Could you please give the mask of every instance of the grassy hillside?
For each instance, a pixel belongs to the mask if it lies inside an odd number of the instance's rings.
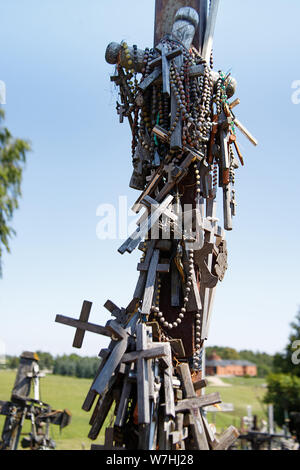
[[[56,441],[58,450],[89,449],[92,442],[87,436],[90,428],[89,421],[91,414],[84,411],[81,408],[83,402],[92,382],[90,379],[80,379],[71,377],[48,375],[41,380],[41,400],[48,403],[55,409],[69,409],[72,414],[72,419],[71,424],[60,432],[58,426],[51,426],[51,437]],[[16,375],[14,371],[0,371],[0,399],[5,400],[9,399]],[[0,416],[0,428],[2,432],[4,418]],[[24,430],[29,430],[29,422],[27,421]],[[102,434],[99,441],[102,441]]]
[[[84,412],[81,408],[82,404],[92,382],[90,379],[82,379],[62,376],[48,375],[41,382],[41,399],[56,409],[62,409],[66,408],[70,410],[72,414],[72,421],[69,427],[65,428],[60,435],[58,426],[52,426],[52,437],[56,442],[58,450],[90,449],[91,441],[87,437],[90,428],[89,421],[91,414]],[[247,415],[247,405],[252,405],[253,413],[258,415],[261,419],[264,415],[262,408],[259,401],[263,396],[265,392],[263,385],[264,379],[252,379],[235,378],[223,380],[233,386],[227,387],[208,386],[207,393],[218,391],[221,394],[222,402],[233,403],[235,407],[235,411],[231,413],[215,413],[216,417],[216,423],[218,432],[232,424],[239,428],[240,424],[240,417]],[[10,394],[15,378],[15,372],[11,371],[0,371],[0,400],[6,400],[10,398]],[[4,418],[0,416],[0,430],[2,430]],[[103,430],[97,442],[103,443]],[[208,413],[209,422],[213,422],[213,418],[212,413]],[[24,431],[29,431],[29,424],[27,421]]]
[[[261,403],[261,401],[266,392],[265,385],[265,379],[255,378],[236,378],[221,379],[226,383],[232,386],[228,387],[223,387],[211,386],[207,387],[207,393],[219,392],[223,403],[233,403],[234,407],[234,412],[219,412],[215,413],[217,430],[220,431],[230,425],[233,425],[239,428],[242,417],[247,415],[247,405],[251,405],[253,415],[257,414],[259,421],[267,418],[267,409]],[[208,413],[208,418],[209,422],[213,422],[213,413]]]

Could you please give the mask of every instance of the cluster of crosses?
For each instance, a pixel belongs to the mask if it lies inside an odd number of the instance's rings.
[[[31,432],[26,436],[22,438],[21,443],[22,448],[34,450],[45,450],[54,449],[56,445],[50,435],[50,425],[58,425],[62,429],[71,423],[71,413],[67,410],[53,410],[50,405],[45,403],[40,400],[40,384],[39,379],[45,376],[39,370],[39,358],[36,353],[25,351],[20,355],[20,361],[10,401],[0,401],[0,415],[4,415],[5,419],[0,442],[0,450],[17,450],[20,440],[25,419],[31,421]],[[33,398],[30,396],[33,392]]]
[[[228,101],[235,94],[236,82],[232,76],[213,71],[212,46],[219,0],[192,0],[188,1],[156,0],[156,16],[154,48],[141,50],[135,45],[131,47],[126,43],[109,43],[105,55],[107,62],[117,65],[112,79],[118,88],[120,99],[116,104],[121,123],[127,117],[132,133],[132,152],[133,172],[129,186],[141,192],[133,207],[135,214],[145,209],[137,223],[137,229],[119,248],[120,254],[131,253],[137,248],[143,252],[137,268],[139,277],[134,294],[127,308],[120,308],[108,300],[104,306],[115,318],[102,327],[88,322],[92,304],[85,300],[79,320],[58,315],[55,321],[77,328],[73,346],[80,349],[86,330],[112,338],[109,347],[100,351],[101,364],[83,406],[89,412],[97,398],[90,422],[90,438],[96,441],[108,415],[112,417],[112,425],[106,429],[104,445],[94,444],[93,449],[201,449],[228,449],[239,435],[232,426],[218,439],[207,421],[205,408],[220,403],[219,393],[204,395],[205,386],[204,347],[208,334],[216,286],[224,277],[227,267],[226,231],[232,230],[232,219],[236,211],[234,183],[236,169],[245,163],[235,136],[237,127],[256,146],[256,140],[234,115],[233,110],[240,100]],[[220,186],[223,194],[223,227],[217,217],[217,190]]]

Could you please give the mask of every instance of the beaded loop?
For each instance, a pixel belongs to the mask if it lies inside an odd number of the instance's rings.
[[[154,316],[158,318],[160,323],[166,328],[170,330],[179,326],[184,318],[186,313],[186,307],[189,300],[190,288],[188,292],[186,289],[184,300],[184,304],[180,311],[180,312],[177,318],[174,322],[170,323],[167,321],[160,310],[157,305],[153,306],[151,310]],[[187,284],[192,285],[192,277],[194,270],[194,255],[193,250],[189,250],[188,258],[189,268],[189,273],[187,277]],[[161,285],[159,280],[158,285]],[[157,296],[156,299],[157,301]]]

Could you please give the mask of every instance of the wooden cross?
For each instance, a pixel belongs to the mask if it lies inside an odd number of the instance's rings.
[[[117,103],[117,113],[119,116],[119,122],[122,123],[124,122],[124,115],[126,115],[126,109],[124,105],[122,104]]]
[[[135,249],[151,229],[161,216],[168,208],[174,199],[172,195],[168,195],[161,203],[156,206],[154,211],[148,216],[146,220],[142,222],[140,226],[122,245],[118,250],[122,255],[126,251],[130,253]]]
[[[106,301],[105,307],[115,316],[121,321],[109,320],[105,327],[87,322],[88,321],[92,305],[92,303],[84,300],[79,320],[60,315],[56,315],[55,321],[62,324],[76,328],[76,331],[72,347],[81,348],[86,331],[92,332],[98,334],[109,337],[113,337],[116,339],[123,339],[126,335],[125,331],[120,324],[123,319],[124,322],[125,316],[125,311],[120,309],[110,301]]]
[[[171,60],[178,56],[182,55],[182,50],[179,48],[173,51],[168,52],[163,44],[159,44],[156,48],[160,51],[161,55],[149,63],[150,68],[154,69],[152,73],[149,75],[138,85],[140,90],[144,91],[158,79],[162,74],[163,82],[163,93],[170,95],[169,62]]]
[[[81,311],[79,320],[60,315],[56,315],[55,321],[59,323],[74,327],[76,328],[76,332],[74,337],[73,346],[77,348],[81,348],[86,331],[88,331],[102,335],[107,336],[111,336],[111,333],[104,327],[90,323],[88,321],[92,305],[92,302],[84,301]]]
[[[206,437],[205,433],[201,414],[197,403],[191,402],[190,404],[196,406],[191,406],[186,409],[184,404],[183,408],[189,412],[189,420],[192,432],[193,437],[198,450],[209,450],[209,448]],[[187,399],[192,398],[200,398],[196,397],[196,393],[193,385],[188,364],[184,363],[179,365],[177,369],[181,377],[182,381],[183,388]],[[183,411],[178,408],[178,405],[182,402],[180,401],[177,406],[177,412]]]
[[[161,63],[162,71],[163,89],[163,93],[168,95],[169,97],[170,95],[170,66],[169,61],[173,59],[178,56],[182,56],[182,52],[180,48],[175,51],[168,52],[167,46],[163,44],[159,44],[156,48],[161,54],[161,56],[159,60],[159,63]],[[157,62],[157,59],[151,62],[153,65],[153,62]]]

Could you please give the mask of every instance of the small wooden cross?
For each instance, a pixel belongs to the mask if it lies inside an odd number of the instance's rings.
[[[122,123],[124,122],[124,117],[126,114],[126,109],[124,105],[117,102],[117,108],[116,106],[117,112],[117,113],[119,116],[119,122]]]
[[[86,330],[87,331],[110,337],[112,333],[105,327],[100,326],[88,322],[89,317],[92,305],[92,302],[84,301],[81,311],[79,320],[60,315],[56,315],[55,322],[56,322],[70,326],[76,328],[76,332],[74,338],[73,347],[81,349]]]
[[[163,78],[163,93],[170,95],[169,65],[169,61],[183,54],[180,48],[173,51],[167,52],[165,48],[161,43],[156,47],[161,53],[161,55],[149,63],[150,68],[154,69],[152,73],[145,78],[138,86],[143,92],[158,79],[162,74]]]
[[[160,44],[155,48],[160,51],[161,55],[162,76],[163,82],[163,93],[168,95],[169,97],[170,95],[170,66],[168,57],[167,52],[167,48],[164,44]]]

